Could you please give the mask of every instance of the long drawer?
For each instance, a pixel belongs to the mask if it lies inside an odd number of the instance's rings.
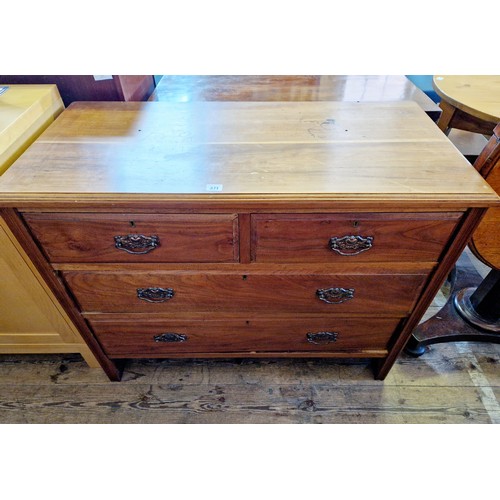
[[[159,357],[173,355],[178,353],[241,352],[298,352],[302,351],[327,352],[386,350],[390,339],[400,320],[395,318],[385,319],[363,318],[354,319],[340,318],[317,318],[297,319],[293,318],[269,319],[254,319],[206,320],[183,320],[121,319],[102,321],[97,314],[90,322],[96,335],[107,354],[112,357]]]
[[[88,262],[220,262],[233,262],[238,260],[238,231],[237,214],[107,214],[25,213],[24,218],[51,262],[57,263]]]
[[[437,261],[445,245],[456,226],[461,213],[426,214],[365,214],[256,214],[252,216],[252,260],[259,262],[285,262],[289,263],[310,262],[321,262],[330,263],[355,260],[361,262],[380,262]]]
[[[428,274],[423,272],[393,274],[292,274],[288,272],[261,273],[205,273],[197,271],[170,272],[160,271],[142,272],[68,271],[63,274],[83,312],[132,312],[165,313],[185,311],[266,311],[330,313],[347,313],[381,315],[405,315],[411,310]]]

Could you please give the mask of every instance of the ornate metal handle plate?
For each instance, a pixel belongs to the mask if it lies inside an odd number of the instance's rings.
[[[327,303],[332,304],[339,304],[354,298],[355,289],[351,288],[348,289],[336,287],[334,288],[322,289],[318,289],[316,292],[317,297],[321,300]]]
[[[188,339],[187,335],[175,333],[164,333],[159,335],[155,335],[153,338],[155,342],[177,343],[184,342]]]
[[[151,236],[145,236],[141,234],[131,234],[124,236],[115,236],[114,239],[116,248],[131,254],[145,254],[153,250],[159,246],[160,242],[159,237],[155,235]]]
[[[323,345],[331,343],[336,342],[339,334],[336,332],[319,332],[315,333],[307,333],[306,336],[307,342],[318,345]]]
[[[373,247],[373,237],[369,236],[366,237],[353,235],[348,235],[341,237],[332,237],[329,242],[330,249],[344,256],[354,256]]]
[[[164,302],[171,299],[174,295],[174,290],[170,288],[165,289],[156,287],[152,287],[148,288],[137,288],[137,297],[142,300],[149,302],[156,303]]]

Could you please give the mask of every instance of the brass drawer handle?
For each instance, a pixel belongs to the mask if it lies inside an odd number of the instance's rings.
[[[306,336],[307,342],[318,345],[325,345],[331,343],[336,342],[339,334],[338,332],[319,332],[315,333],[307,333]]]
[[[145,254],[157,248],[160,244],[159,237],[155,235],[151,236],[145,236],[141,234],[130,234],[125,236],[114,236],[115,244],[116,248],[131,254]]]
[[[175,333],[164,333],[159,335],[155,335],[153,338],[155,342],[177,343],[184,342],[188,339],[187,335]]]
[[[339,304],[354,298],[355,289],[351,288],[348,289],[336,287],[334,288],[322,289],[318,289],[316,292],[317,297],[321,300],[327,303],[332,304]]]
[[[330,249],[344,256],[352,256],[360,254],[361,252],[369,250],[373,245],[373,237],[369,236],[367,237],[351,235],[347,235],[342,237],[332,237],[329,242]]]
[[[148,288],[137,288],[137,297],[142,300],[149,302],[155,303],[159,303],[164,302],[171,299],[174,295],[174,290],[170,288],[165,289],[157,287],[152,287]]]

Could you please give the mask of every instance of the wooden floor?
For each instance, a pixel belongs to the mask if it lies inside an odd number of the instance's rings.
[[[0,423],[329,423],[500,423],[500,374],[499,365],[500,345],[473,343],[438,344],[420,358],[415,359],[402,355],[385,381],[374,381],[369,366],[364,362],[294,360],[226,361],[134,361],[127,366],[122,383],[110,383],[98,370],[89,368],[78,358],[59,355],[20,357],[2,355],[0,366]]]
[[[139,423],[322,423],[326,424],[379,423],[399,424],[434,423],[500,423],[500,344],[460,342],[430,346],[425,354],[418,358],[402,354],[384,382],[374,381],[369,361],[357,360],[138,360],[127,363],[121,382],[109,382],[101,370],[89,368],[78,355],[0,355],[0,423]],[[440,293],[424,318],[433,315],[447,299]]]

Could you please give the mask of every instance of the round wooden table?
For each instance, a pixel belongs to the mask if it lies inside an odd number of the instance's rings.
[[[491,136],[494,128],[500,121],[500,76],[464,75],[434,75],[433,80],[433,88],[442,100],[440,104],[443,113],[437,123],[441,130],[446,133],[453,128],[484,134]]]

